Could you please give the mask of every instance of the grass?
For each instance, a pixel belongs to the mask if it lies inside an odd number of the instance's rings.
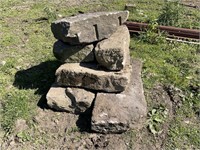
[[[178,27],[188,28],[192,28],[199,29],[200,13],[198,10],[199,9],[192,9],[182,5],[180,5],[180,0],[171,1],[163,0],[157,1],[159,0],[150,0],[152,1],[146,0],[141,0],[143,1],[138,0],[134,0],[134,2],[130,1],[130,3],[134,3],[136,7],[133,12],[135,13],[130,14],[129,20],[141,22],[150,22],[155,19],[158,20],[160,25],[172,25]]]
[[[194,73],[198,70],[198,68],[191,70],[191,67],[195,66],[197,67],[199,62],[198,59],[199,59],[199,55],[197,55],[198,46],[176,43],[153,44],[146,43],[142,41],[134,40],[132,40],[131,44],[131,48],[137,51],[132,51],[132,54],[136,57],[143,58],[144,66],[143,78],[145,78],[146,85],[148,86],[152,86],[152,84],[156,81],[161,82],[167,84],[171,84],[179,87],[186,88],[193,80],[197,80],[197,74]]]
[[[143,41],[142,39],[138,40],[138,38],[132,38],[131,45],[131,52],[133,57],[140,58],[143,62],[143,80],[145,88],[146,93],[152,89],[156,84],[160,83],[166,87],[172,85],[182,90],[182,94],[180,95],[181,99],[181,107],[175,110],[175,115],[169,129],[168,136],[168,141],[166,145],[167,148],[172,149],[178,148],[179,149],[186,149],[199,148],[200,143],[199,124],[198,116],[200,105],[199,97],[198,91],[194,90],[199,88],[199,82],[198,65],[200,62],[200,57],[197,53],[199,46],[195,45],[191,45],[178,43],[165,42],[158,44],[153,44]],[[163,118],[162,114],[155,114],[158,109],[154,109],[149,108],[150,114],[150,122],[148,125],[152,133],[156,134],[160,130],[155,130],[163,125]],[[189,118],[190,118],[189,126],[184,122]],[[160,121],[155,120],[156,116]]]
[[[123,0],[116,0],[111,1],[101,0],[95,4],[87,3],[81,6],[68,6],[63,2],[57,4],[47,1],[39,2],[16,0],[0,0],[0,31],[0,104],[2,104],[2,108],[0,107],[1,130],[9,134],[12,134],[15,121],[19,118],[23,118],[29,123],[34,116],[38,103],[45,95],[51,85],[54,81],[54,73],[56,69],[60,64],[56,61],[52,53],[52,46],[55,40],[50,30],[50,23],[61,15],[68,16],[79,13],[78,11],[88,12],[112,10],[123,10],[125,5],[129,1]],[[160,83],[165,86],[172,85],[178,88],[183,92],[182,103],[181,107],[177,109],[175,117],[170,126],[166,147],[170,149],[178,148],[181,149],[199,148],[200,142],[197,114],[200,108],[199,97],[197,90],[199,86],[199,70],[198,66],[200,57],[197,53],[199,47],[195,45],[182,44],[174,42],[166,42],[160,34],[160,38],[155,43],[148,39],[158,37],[153,32],[149,32],[151,36],[136,37],[132,37],[130,49],[132,57],[140,58],[143,62],[143,69],[142,76],[146,93],[154,87],[156,83]],[[156,0],[142,0],[144,1],[135,0],[136,9],[131,11],[129,19],[133,21],[146,22],[156,21],[163,13],[164,1]],[[198,22],[200,14],[198,10],[180,6],[182,10],[179,22],[176,26],[194,28],[198,28]],[[18,135],[26,140],[26,132]],[[153,125],[157,128],[159,124],[154,124],[156,118],[152,117]],[[184,123],[189,118],[189,124]],[[149,108],[149,112],[152,112],[152,108]],[[165,123],[165,118],[161,123]],[[129,137],[133,137],[131,132]]]

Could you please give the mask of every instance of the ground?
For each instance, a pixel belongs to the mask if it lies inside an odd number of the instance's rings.
[[[83,0],[85,4],[80,6],[80,1],[46,1],[0,0],[0,104],[0,144],[2,150],[15,149],[106,149],[200,149],[200,125],[199,78],[200,70],[199,66],[200,54],[198,45],[186,44],[166,41],[163,35],[159,35],[152,30],[156,22],[163,12],[164,5],[164,1],[158,0],[146,0],[142,1],[136,0],[131,1],[121,0],[105,1],[107,0]],[[76,14],[80,12],[112,10],[123,10],[126,3],[135,3],[136,9],[131,10],[129,20],[144,22],[150,22],[152,26],[147,33],[140,36],[132,35],[130,45],[131,57],[140,59],[143,63],[142,78],[144,84],[145,96],[148,106],[148,116],[143,128],[139,130],[131,130],[123,134],[108,134],[108,135],[92,133],[89,126],[88,112],[79,116],[67,113],[57,112],[48,108],[45,101],[45,96],[51,85],[55,79],[54,73],[60,64],[54,57],[52,53],[52,47],[55,40],[50,30],[50,23],[54,20],[62,17]],[[173,11],[168,13],[172,15],[179,14],[178,22],[170,22],[179,27],[199,28],[198,20],[200,15],[198,9],[185,6],[174,5],[177,7],[170,6]],[[198,5],[198,1],[192,1],[193,5]]]

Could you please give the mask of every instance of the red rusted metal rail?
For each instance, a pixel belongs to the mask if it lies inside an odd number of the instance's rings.
[[[200,30],[191,29],[181,28],[174,27],[170,26],[158,26],[158,29],[161,31],[167,32],[170,36],[175,36],[189,38],[196,39],[200,39]],[[146,28],[147,30],[148,24],[146,23],[130,22],[125,22],[124,24],[127,26],[130,32],[134,32],[138,33],[145,30]]]

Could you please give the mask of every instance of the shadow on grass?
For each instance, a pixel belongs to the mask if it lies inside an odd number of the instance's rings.
[[[57,68],[61,65],[61,63],[57,61],[48,61],[44,62],[40,63],[42,64],[37,65],[25,70],[21,70],[16,73],[15,76],[15,80],[13,84],[16,87],[20,89],[36,89],[35,94],[37,94],[41,95],[41,97],[37,104],[40,108],[45,109],[49,109],[46,99],[46,95],[51,86],[55,81],[55,72]],[[77,126],[80,130],[80,132],[90,132],[91,125],[91,116],[93,105],[93,103],[91,107],[83,113],[81,114],[76,114],[80,116],[79,117],[76,123]],[[52,111],[56,111],[58,110],[54,110]]]
[[[41,95],[41,99],[39,101],[37,105],[42,108],[48,108],[47,104],[46,103],[46,98],[45,98],[48,91],[52,84],[55,80],[55,72],[57,68],[61,65],[61,63],[57,61],[45,61],[47,62],[43,62],[38,65],[37,65],[25,70],[21,70],[16,73],[15,76],[15,80],[13,84],[16,87],[20,89],[36,89],[35,95],[36,94],[37,94]]]

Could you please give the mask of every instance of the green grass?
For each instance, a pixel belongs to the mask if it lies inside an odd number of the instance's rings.
[[[198,46],[176,43],[150,44],[133,38],[131,42],[132,55],[139,58],[143,59],[144,64],[143,73],[143,78],[145,78],[145,81],[146,85],[151,87],[154,82],[155,84],[155,81],[161,82],[166,84],[170,84],[174,85],[178,87],[185,88],[191,84],[193,80],[197,80],[197,75],[195,72],[199,69],[197,68],[199,61],[199,55],[197,55]],[[192,69],[190,68],[195,67]]]
[[[78,11],[88,12],[114,10],[123,10],[125,5],[129,1],[123,0],[108,1],[106,0],[100,0],[100,2],[94,4],[90,3],[80,6],[67,7],[64,2],[57,4],[47,1],[39,2],[16,0],[0,0],[0,79],[0,102],[2,105],[0,116],[1,128],[8,133],[12,133],[15,122],[18,118],[23,118],[29,123],[34,116],[38,103],[46,93],[51,85],[54,81],[54,75],[56,68],[60,65],[55,59],[52,52],[52,47],[55,40],[50,30],[50,22],[57,19],[59,15],[68,16],[79,13]],[[139,58],[143,61],[143,69],[142,76],[146,93],[150,91],[156,83],[160,83],[166,86],[172,85],[182,90],[184,94],[181,107],[177,109],[175,117],[171,124],[166,145],[170,149],[178,148],[181,149],[186,148],[190,149],[191,145],[195,148],[199,148],[199,129],[197,116],[196,114],[200,109],[199,96],[195,89],[199,87],[198,70],[198,66],[200,58],[197,54],[198,46],[171,42],[167,42],[161,38],[160,42],[150,43],[142,37],[133,37],[131,40],[131,56]],[[129,19],[133,21],[146,22],[150,22],[159,18],[162,13],[162,9],[164,6],[164,1],[156,0],[148,1],[150,0],[135,0],[136,9],[131,11]],[[198,28],[198,22],[200,14],[197,9],[191,9],[181,6],[183,10],[178,27]],[[189,125],[183,124],[189,117],[191,121]],[[36,19],[44,17],[49,20],[36,21]],[[149,37],[154,38],[153,32]],[[26,136],[25,132],[22,136]],[[131,137],[133,137],[130,132]]]
[[[159,20],[159,24],[162,25],[167,25],[166,22],[167,21],[171,22],[173,23],[169,25],[177,26],[175,27],[192,28],[199,29],[200,13],[200,11],[197,9],[192,9],[189,7],[177,4],[176,3],[172,1],[168,2],[164,0],[150,0],[152,1],[146,0],[136,0],[132,1],[129,1],[129,3],[134,3],[136,7],[133,12],[133,13],[130,14],[129,19],[129,20],[133,21],[144,22],[150,22],[153,20]],[[166,18],[164,21],[163,18],[164,20],[163,16],[167,17]],[[166,6],[169,4],[170,4],[168,7]],[[160,21],[159,19],[160,17]]]
[[[32,115],[34,108],[35,110],[34,105],[29,105],[30,102],[35,100],[39,98],[35,95],[29,90],[17,90],[13,89],[13,91],[9,93],[6,94],[5,98],[7,101],[4,106],[3,114],[4,114],[3,118],[3,122],[2,125],[3,129],[7,132],[11,132],[11,130],[17,118],[23,118],[27,120],[30,120],[30,116]],[[30,98],[32,99],[30,99],[29,95],[31,95],[35,96]]]
[[[199,74],[197,73],[199,68],[198,65],[200,62],[200,56],[197,52],[200,46],[195,45],[170,42],[165,42],[158,44],[151,44],[142,40],[144,39],[132,38],[131,41],[131,53],[133,57],[140,58],[143,62],[143,70],[142,75],[146,93],[152,89],[156,85],[161,83],[165,87],[171,85],[179,89],[183,92],[180,96],[181,98],[181,107],[175,110],[175,115],[173,119],[170,124],[166,148],[173,149],[177,148],[180,149],[184,149],[199,148],[200,142],[200,136],[199,132],[200,128],[197,114],[198,114],[200,107],[200,96],[197,90],[193,90],[199,87]],[[160,130],[155,130],[160,127],[164,124],[164,121],[160,119],[163,115],[152,115],[152,111],[149,107],[150,114],[151,113],[149,126],[152,128],[149,130],[155,134]],[[188,125],[184,122],[190,117],[190,124]],[[161,122],[156,121],[155,118],[156,116]],[[150,102],[154,100],[149,100]]]

